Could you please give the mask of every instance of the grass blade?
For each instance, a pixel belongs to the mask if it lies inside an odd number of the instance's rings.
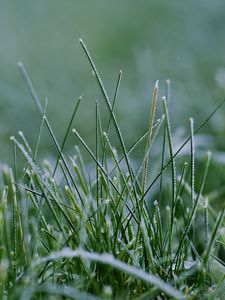
[[[137,268],[131,266],[116,259],[110,254],[102,254],[92,253],[81,250],[76,250],[74,251],[69,248],[65,248],[58,252],[50,254],[49,256],[41,258],[34,263],[32,267],[36,267],[39,265],[51,261],[59,260],[65,258],[69,258],[78,257],[108,265],[121,271],[126,273],[135,278],[137,278],[157,287],[158,289],[175,298],[176,299],[185,299],[183,294],[179,291],[170,285],[159,278],[149,273],[143,271]]]

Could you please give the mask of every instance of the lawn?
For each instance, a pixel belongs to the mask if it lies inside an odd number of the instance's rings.
[[[190,2],[189,6],[174,0],[167,4],[162,1],[130,1],[107,3],[100,1],[75,2],[41,1],[34,3],[23,0],[19,3],[2,0],[0,36],[4,43],[0,50],[2,69],[0,80],[1,129],[0,200],[0,299],[158,299],[225,299],[225,188],[223,123],[225,81],[223,59],[224,39],[223,1]]]

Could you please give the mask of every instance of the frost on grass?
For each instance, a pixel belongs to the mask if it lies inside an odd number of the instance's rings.
[[[46,257],[41,258],[34,263],[34,267],[49,261],[56,261],[61,259],[66,258],[70,259],[76,257],[80,257],[81,259],[85,259],[105,264],[124,272],[136,278],[138,278],[152,285],[156,286],[159,290],[163,291],[167,294],[178,299],[185,299],[182,293],[174,288],[169,284],[164,281],[158,277],[151,274],[129,265],[119,260],[114,258],[113,255],[106,253],[100,254],[87,252],[81,249],[75,250],[69,248],[65,248],[60,251],[53,253]]]

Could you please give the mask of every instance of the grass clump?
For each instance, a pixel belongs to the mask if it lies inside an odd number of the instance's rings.
[[[119,74],[112,104],[85,44],[80,41],[90,63],[109,113],[108,124],[103,124],[98,101],[96,101],[96,112],[95,129],[96,145],[94,151],[89,147],[87,142],[72,125],[81,99],[76,103],[62,145],[58,142],[46,113],[47,101],[43,107],[24,67],[20,62],[19,67],[42,118],[36,148],[32,150],[23,133],[11,138],[14,148],[14,168],[2,167],[2,178],[0,210],[0,297],[12,299],[209,299],[221,299],[225,298],[224,231],[225,226],[224,217],[225,206],[222,202],[220,212],[215,211],[210,200],[204,191],[210,166],[211,153],[208,152],[200,168],[196,168],[194,135],[200,130],[222,105],[224,100],[195,131],[193,119],[190,119],[190,135],[180,147],[175,151],[168,109],[169,95],[169,81],[166,95],[162,100],[162,115],[156,120],[157,93],[159,88],[157,82],[154,88],[150,113],[149,127],[130,147],[126,145],[114,111],[122,74]],[[58,154],[55,164],[45,161],[42,165],[38,161],[38,152],[43,128],[46,128]],[[64,146],[71,130],[76,145],[73,153],[67,158],[64,154]],[[163,136],[158,157],[157,164],[151,158],[155,146]],[[113,130],[117,135],[120,146],[119,152],[113,147],[110,134]],[[143,149],[143,158],[138,162],[132,159],[133,152],[138,148]],[[83,150],[91,157],[92,165],[87,165],[83,160]],[[190,155],[178,155],[184,147],[190,145]],[[23,156],[25,164],[22,173],[17,168],[18,162]],[[154,169],[158,163],[158,172]]]

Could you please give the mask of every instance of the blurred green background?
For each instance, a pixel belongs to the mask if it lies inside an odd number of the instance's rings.
[[[160,96],[165,94],[165,79],[171,78],[171,95],[170,110],[173,126],[188,128],[188,118],[193,115],[197,125],[207,116],[225,95],[225,0],[176,1],[144,0],[105,1],[101,0],[74,1],[70,0],[40,0],[36,1],[24,0],[0,0],[0,161],[12,161],[12,146],[8,137],[17,134],[17,130],[22,130],[30,143],[34,146],[40,123],[40,118],[17,67],[17,61],[23,61],[43,102],[47,95],[49,101],[47,113],[61,142],[76,99],[83,94],[83,99],[74,125],[79,131],[93,145],[95,101],[103,102],[97,85],[92,75],[90,67],[78,41],[79,37],[85,41],[95,61],[110,96],[112,99],[119,70],[124,72],[116,109],[121,128],[129,144],[147,128],[152,90],[156,79],[160,80]],[[225,134],[224,107],[205,129],[204,147],[216,150],[217,159],[224,164]],[[42,140],[41,155],[51,156],[53,149],[49,136],[45,134]],[[74,138],[70,137],[67,150],[74,144]]]

